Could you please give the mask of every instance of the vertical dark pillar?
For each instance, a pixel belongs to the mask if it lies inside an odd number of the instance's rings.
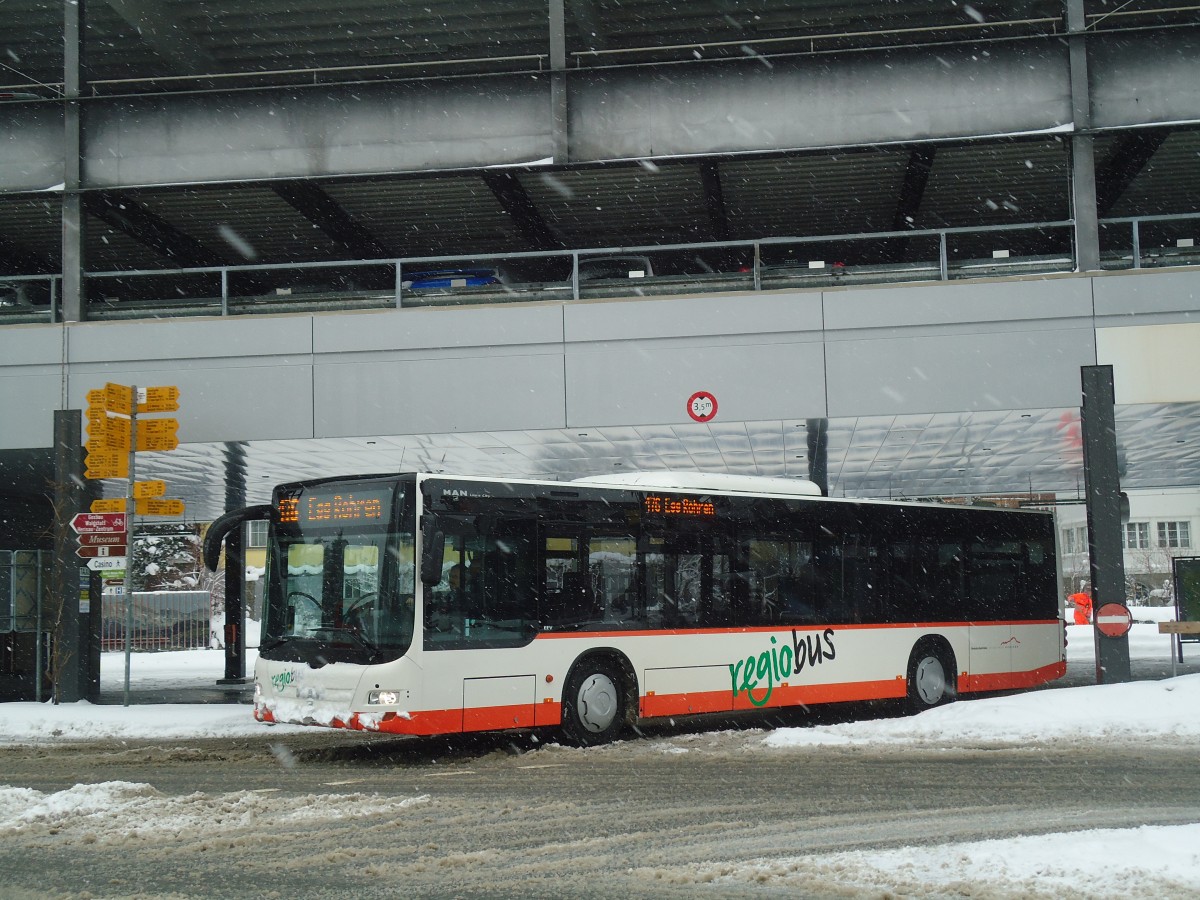
[[[80,105],[84,0],[64,3],[64,185],[62,199],[62,319],[68,322],[81,321],[84,316],[83,257],[84,218],[80,191],[82,187],[82,109]]]
[[[1098,213],[1093,138],[1091,132],[1092,122],[1087,59],[1086,24],[1083,0],[1065,0],[1067,22],[1071,96],[1074,133],[1070,136],[1071,166],[1072,215],[1075,223],[1074,236],[1077,269],[1082,272],[1099,270],[1099,248]]]
[[[1082,370],[1083,403],[1081,412],[1086,502],[1094,618],[1105,603],[1125,603],[1126,596],[1121,535],[1121,504],[1115,423],[1113,370],[1111,366],[1084,366]],[[1127,682],[1131,679],[1128,639],[1103,636],[1095,627],[1097,683]]]
[[[245,578],[244,525],[240,525],[225,537],[225,673],[219,684],[240,684],[246,682],[245,647]],[[228,443],[226,447],[225,472],[226,512],[246,506],[245,463],[245,450],[239,443]]]
[[[565,37],[565,0],[549,0],[549,10],[550,82],[551,116],[553,136],[554,163],[561,164],[568,162],[570,158]]]
[[[828,420],[823,418],[807,419],[807,441],[809,472],[809,479],[817,484],[824,496],[828,496],[829,492],[828,481]]]
[[[50,663],[54,699],[56,703],[75,702],[85,697],[86,667],[81,630],[88,617],[81,614],[81,601],[90,579],[90,573],[75,552],[77,545],[70,523],[74,515],[87,509],[87,491],[84,480],[84,459],[82,441],[82,415],[80,410],[55,410],[54,415],[54,448],[55,470],[54,493],[54,558],[48,620],[54,635],[54,647]],[[89,593],[85,603],[99,603],[99,597],[92,598]]]

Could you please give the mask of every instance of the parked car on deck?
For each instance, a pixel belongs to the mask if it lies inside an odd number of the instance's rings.
[[[653,267],[649,258],[641,255],[622,255],[618,256],[579,258],[579,282],[614,279],[648,278],[654,276]]]
[[[448,268],[409,273],[403,273],[402,288],[416,290],[447,289],[495,285],[501,282],[496,270],[489,268]]]

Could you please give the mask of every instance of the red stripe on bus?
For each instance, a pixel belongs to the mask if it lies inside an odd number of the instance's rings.
[[[1066,671],[1066,662],[1059,662],[1028,671],[1006,673],[972,675],[967,677],[965,691],[974,692],[1022,689],[1039,685],[1064,676]]]

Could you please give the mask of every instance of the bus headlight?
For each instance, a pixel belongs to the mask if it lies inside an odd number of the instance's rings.
[[[375,705],[387,705],[391,706],[399,704],[399,692],[391,690],[373,690],[368,693],[367,700],[368,704]]]

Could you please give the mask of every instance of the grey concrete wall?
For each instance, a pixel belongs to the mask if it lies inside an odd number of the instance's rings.
[[[318,436],[334,436],[557,428],[565,426],[565,388],[562,351],[562,308],[558,304],[475,309],[414,309],[394,314],[314,317],[314,426]]]
[[[188,442],[216,442],[246,439],[250,434],[263,438],[313,438],[313,365],[311,316],[281,316],[274,319],[259,318],[181,321],[161,320],[121,323],[86,323],[67,327],[67,395],[70,408],[86,408],[86,393],[110,381],[137,386],[177,385],[181,393],[181,439]]]
[[[66,334],[60,326],[11,326],[0,330],[0,449],[50,447],[53,443],[53,410],[62,408],[65,374],[64,359]]]
[[[1155,272],[1151,278],[1138,273],[1121,274],[1094,280],[1095,313],[1098,328],[1133,324],[1168,324],[1172,322],[1195,321],[1200,317],[1200,282],[1195,271]],[[1137,310],[1137,321],[1131,321],[1131,310]]]
[[[1079,367],[1096,361],[1091,292],[1094,279],[1067,277],[1028,281],[937,285],[909,295],[903,288],[845,291],[825,294],[827,371],[830,417],[953,411],[1028,409],[1078,405]]]
[[[1079,366],[1096,363],[1096,330],[1103,327],[1193,322],[1200,318],[1200,270],[1132,274],[736,295],[325,314],[0,327],[0,450],[50,446],[54,408],[86,406],[86,392],[109,381],[140,385],[175,384],[181,388],[181,439],[187,443],[367,435],[399,435],[615,425],[687,424],[686,400],[699,389],[719,397],[721,422],[1078,406]]]
[[[719,397],[721,421],[747,421],[824,415],[825,385],[820,292],[748,296],[684,298],[637,303],[586,303],[566,307],[564,342],[567,377],[568,426],[643,424],[687,422],[686,402],[695,391],[709,391]]]

